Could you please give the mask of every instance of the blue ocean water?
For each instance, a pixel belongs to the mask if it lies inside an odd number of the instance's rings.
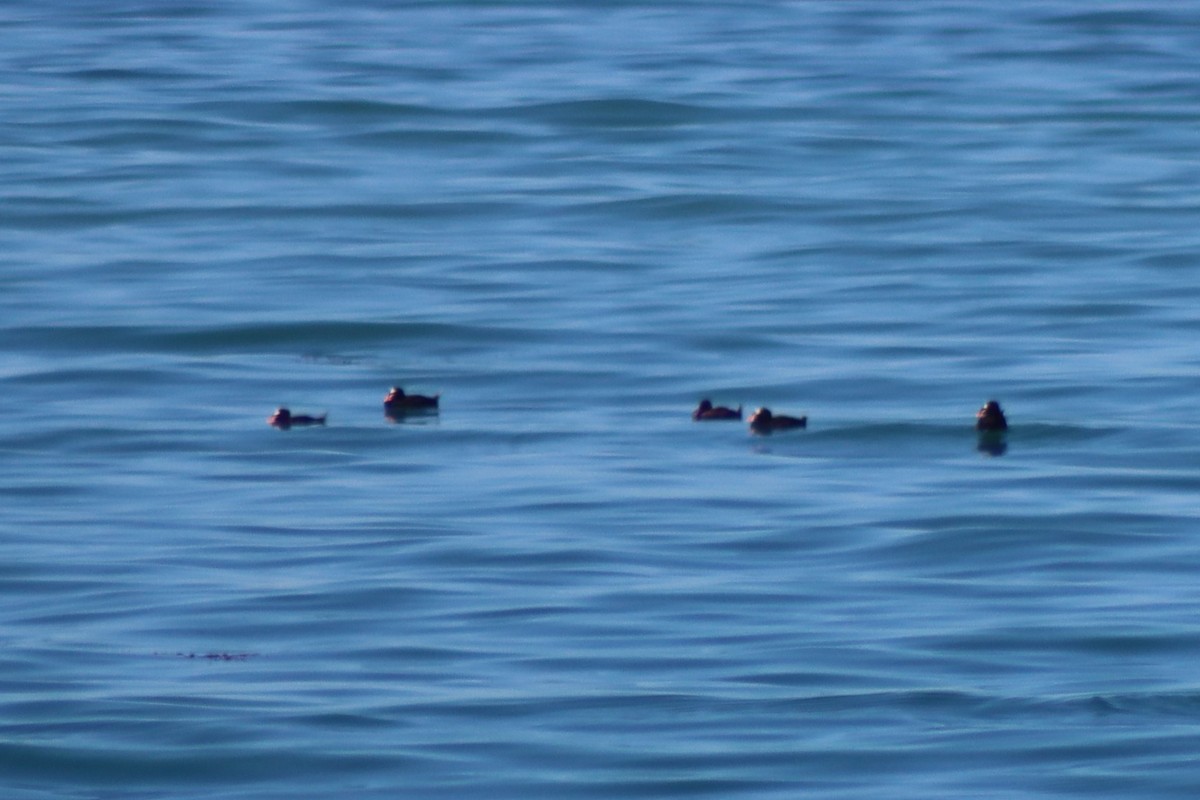
[[[0,9],[0,378],[0,793],[7,798],[732,798],[1193,797],[1200,782],[1200,433],[1194,424],[1200,323],[1200,88],[1200,9],[1174,2],[582,2],[13,2]],[[692,423],[689,411],[701,398],[810,416],[808,430],[757,438],[741,423]],[[380,400],[390,385],[443,396],[440,414],[387,421]],[[980,450],[972,415],[991,396],[1001,400],[1012,424],[1002,449]],[[326,427],[271,430],[264,420],[276,406],[330,415]]]

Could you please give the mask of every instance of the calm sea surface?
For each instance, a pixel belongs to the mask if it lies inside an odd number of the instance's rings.
[[[1200,6],[1168,0],[957,2],[289,2],[13,0],[0,9],[0,788],[5,800],[391,798],[1195,798],[1200,772]],[[743,423],[692,423],[689,411],[701,399],[810,416],[807,431],[753,438]],[[443,395],[440,415],[389,422],[380,404],[389,385]],[[979,449],[973,412],[994,396],[1013,426],[1002,446]],[[327,427],[275,430],[264,423],[276,406],[330,415]]]

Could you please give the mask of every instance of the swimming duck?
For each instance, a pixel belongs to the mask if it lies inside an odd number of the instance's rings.
[[[976,430],[992,432],[1007,430],[1007,421],[999,403],[995,400],[990,400],[976,413]]]
[[[389,413],[404,413],[418,411],[434,411],[438,409],[440,395],[427,396],[416,394],[410,395],[405,393],[401,387],[392,387],[383,402],[385,411]]]
[[[774,415],[768,408],[760,407],[749,417],[749,425],[752,432],[760,434],[768,434],[772,432],[807,427],[807,416],[795,417],[784,415]]]
[[[738,406],[736,410],[728,407],[720,406],[714,407],[710,399],[706,398],[701,400],[698,406],[692,413],[692,420],[697,421],[726,420],[742,420],[742,405]]]
[[[268,418],[268,422],[271,426],[286,430],[293,425],[325,425],[327,415],[316,416],[304,415],[293,415],[287,407],[280,407]]]

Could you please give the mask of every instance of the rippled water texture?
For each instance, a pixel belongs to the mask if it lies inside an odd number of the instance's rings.
[[[1197,366],[1200,13],[1184,2],[1084,2],[430,3],[16,2],[0,8],[0,392],[0,793],[6,798],[475,798],[588,797],[837,798],[1194,797],[1200,741]],[[699,398],[810,417],[807,430],[757,438],[740,422],[692,423]],[[440,414],[385,419],[381,398],[391,385],[442,396]],[[1004,405],[1012,429],[991,444],[971,430],[976,408],[993,396]],[[329,417],[327,426],[272,430],[265,419],[278,406]]]

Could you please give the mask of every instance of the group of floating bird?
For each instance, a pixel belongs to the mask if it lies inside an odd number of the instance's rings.
[[[752,432],[764,434],[780,431],[807,427],[807,416],[798,417],[775,414],[767,407],[760,407],[750,415],[749,425]],[[742,405],[735,409],[723,406],[714,406],[710,399],[704,397],[691,415],[694,421],[713,421],[742,420]]]
[[[440,395],[406,394],[401,387],[392,387],[383,400],[384,414],[395,422],[411,414],[438,413]],[[807,416],[793,416],[773,413],[769,408],[760,407],[751,414],[748,421],[751,432],[762,435],[807,427]],[[1007,420],[997,400],[988,400],[977,413],[975,428],[982,434],[997,435],[1007,430]],[[692,413],[693,421],[739,421],[743,419],[742,407],[715,406],[709,398],[703,398]],[[293,414],[287,407],[279,407],[268,419],[269,425],[282,429],[303,425],[325,425],[327,414],[321,416]]]
[[[749,416],[749,425],[752,432],[762,434],[807,427],[807,416],[798,417],[773,413],[769,408],[761,407]],[[989,399],[976,414],[976,429],[982,433],[997,434],[1007,430],[1007,421],[998,401]],[[712,421],[739,420],[743,419],[742,406],[735,408],[723,406],[714,406],[710,398],[703,398],[691,415],[694,421]]]
[[[384,415],[396,422],[409,415],[435,413],[439,410],[440,394],[431,396],[416,394],[407,394],[401,387],[392,387],[383,400]],[[326,423],[327,415],[303,415],[293,414],[287,407],[279,407],[267,420],[271,426],[285,430],[295,426],[322,425]]]

